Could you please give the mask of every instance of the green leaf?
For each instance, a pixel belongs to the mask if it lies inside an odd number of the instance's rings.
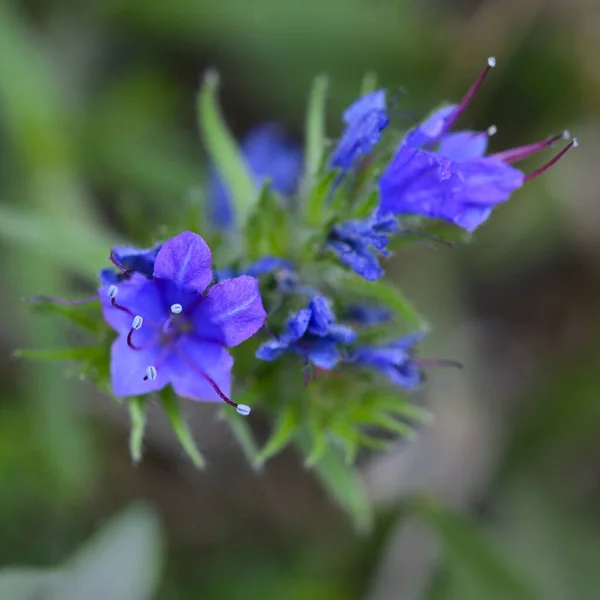
[[[313,468],[318,478],[332,497],[351,518],[357,531],[361,533],[368,533],[372,527],[373,521],[372,509],[367,500],[365,491],[356,470],[345,461],[342,452],[332,447],[323,455]],[[305,455],[311,451],[311,442],[305,434],[297,436],[298,444]]]
[[[128,405],[131,423],[130,439],[129,444],[131,457],[134,463],[138,463],[142,457],[142,446],[146,423],[146,412],[147,404],[145,398],[141,397],[134,397],[129,399]]]
[[[139,506],[131,509],[113,519],[82,548],[76,554],[66,566],[67,577],[51,596],[45,597],[44,600],[142,600],[150,600],[155,597],[162,569],[163,542],[159,524],[154,513],[145,507]]]
[[[352,211],[352,219],[363,219],[369,217],[379,205],[379,191],[377,187],[370,192],[361,199]]]
[[[305,151],[305,184],[310,190],[322,163],[324,151],[326,134],[325,129],[326,105],[326,97],[328,86],[328,77],[321,75],[315,78],[309,97],[306,119],[306,129],[305,134],[306,138]]]
[[[278,452],[291,441],[296,431],[299,422],[299,418],[296,408],[288,406],[282,410],[279,414],[275,428],[269,439],[257,457],[256,460],[257,465],[261,465]]]
[[[368,281],[354,274],[347,271],[343,271],[340,278],[340,290],[346,293],[350,292],[365,299],[373,300],[393,310],[407,322],[411,332],[427,330],[427,324],[397,286],[385,281]]]
[[[221,411],[221,418],[227,423],[246,458],[253,467],[258,467],[257,458],[259,454],[259,448],[253,433],[246,418],[237,414],[230,406],[224,406]],[[245,397],[242,401],[238,400],[239,403],[249,403]]]
[[[445,567],[462,585],[469,592],[468,597],[473,598],[524,600],[541,600],[531,583],[499,548],[489,535],[479,529],[466,519],[445,509],[429,500],[419,499],[414,505],[418,515],[434,529],[444,548]]]
[[[205,75],[203,84],[198,97],[198,115],[200,130],[209,156],[230,194],[235,208],[235,217],[237,226],[242,230],[251,213],[252,209],[258,201],[258,196],[256,188],[235,140],[225,123],[218,104],[217,95],[219,80],[218,74],[214,71],[208,71]]]
[[[194,441],[190,431],[182,415],[176,395],[170,386],[161,391],[160,396],[163,407],[169,419],[172,428],[183,449],[197,468],[202,469],[205,467],[205,461],[202,455],[199,451]]]
[[[338,176],[338,170],[329,170],[322,175],[317,183],[312,189],[312,191],[307,200],[305,210],[306,219],[309,224],[315,226],[321,225],[325,218],[326,211],[325,210],[334,183]]]
[[[328,450],[327,437],[325,430],[317,424],[314,423],[309,426],[311,441],[311,446],[310,451],[306,457],[304,463],[306,467],[312,467],[319,462]]]

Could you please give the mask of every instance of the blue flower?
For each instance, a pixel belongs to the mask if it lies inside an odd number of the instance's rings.
[[[102,285],[107,285],[116,284],[127,279],[134,273],[138,273],[143,275],[148,278],[152,277],[156,258],[163,243],[160,243],[149,249],[141,249],[125,246],[116,246],[111,249],[110,259],[120,272],[116,272],[114,269],[108,268],[102,269],[99,274],[99,279]]]
[[[419,386],[423,379],[422,373],[419,365],[412,357],[412,347],[424,338],[425,333],[418,333],[406,336],[387,344],[379,346],[359,346],[352,353],[347,362],[374,369],[384,374],[394,384],[405,389],[411,389]]]
[[[344,316],[350,322],[365,326],[380,324],[389,321],[393,315],[392,311],[384,307],[368,305],[352,305],[347,308]]]
[[[288,196],[294,193],[298,183],[302,168],[302,154],[300,149],[286,139],[277,125],[273,124],[267,124],[255,128],[247,136],[241,145],[241,151],[257,187],[261,185],[265,179],[270,178],[272,189],[284,196]],[[235,219],[234,210],[227,187],[214,169],[211,175],[210,188],[211,221],[222,227],[228,227],[232,225]]]
[[[487,132],[461,131],[449,133],[450,129],[468,104],[489,71],[495,64],[495,59],[489,59],[488,64],[459,104],[446,106],[438,110],[406,135],[396,154],[382,175],[379,184],[381,201],[379,210],[381,214],[415,215],[446,220],[472,232],[489,218],[495,206],[508,200],[511,194],[527,181],[540,174],[560,158],[577,140],[572,141],[558,156],[527,176],[520,170],[510,165],[551,144],[562,136],[557,136],[531,145],[487,156],[488,137],[496,131],[492,126]]]
[[[387,234],[394,234],[400,231],[394,217],[390,215],[375,215],[363,220],[350,220],[332,228],[325,245],[339,256],[341,261],[367,280],[372,281],[377,280],[383,273],[383,269],[379,266],[378,254],[389,257],[389,253],[386,249],[389,240]]]
[[[157,254],[151,279],[136,272],[127,280],[117,285],[104,286],[99,289],[104,319],[119,335],[112,345],[110,370],[113,393],[119,397],[136,396],[159,390],[170,384],[178,395],[196,400],[214,401],[223,400],[236,406],[229,398],[233,360],[226,348],[236,346],[253,335],[262,326],[266,316],[256,278],[243,276],[220,283],[205,291],[212,279],[210,250],[202,238],[192,232],[184,232],[164,243]]]
[[[389,122],[386,106],[386,90],[379,90],[361,97],[356,101],[344,112],[343,117],[345,128],[331,156],[330,162],[331,168],[339,168],[344,172],[354,167],[358,159],[371,153],[381,139],[383,130],[388,126]]]
[[[356,333],[349,327],[335,323],[335,318],[332,312],[327,299],[321,296],[317,296],[309,301],[308,307],[300,310],[287,321],[285,330],[279,338],[270,340],[261,346],[256,353],[257,358],[271,362],[287,352],[293,352],[303,357],[307,363],[311,362],[318,367],[329,370],[333,368],[342,358],[338,345],[352,344],[356,338]]]

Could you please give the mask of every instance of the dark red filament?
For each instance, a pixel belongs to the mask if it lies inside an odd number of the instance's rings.
[[[537,142],[490,155],[491,157],[496,158],[506,163],[511,164],[523,160],[536,152],[554,145],[558,140],[563,139],[565,134],[562,134],[553,136]]]
[[[124,267],[114,256],[112,249],[109,258],[109,259],[125,276],[129,276],[133,273],[132,272],[131,270]]]
[[[137,316],[127,308],[122,306],[117,303],[114,297],[112,298],[111,299],[111,303],[113,307],[126,313],[133,317]]]
[[[524,182],[527,182],[533,179],[543,173],[547,170],[562,158],[571,148],[577,144],[577,140],[575,139],[568,144],[554,157],[549,161],[537,169],[530,173],[525,176]]]
[[[458,119],[460,115],[466,108],[474,96],[485,79],[490,70],[493,68],[489,63],[486,66],[469,89],[461,101],[452,115],[445,124],[442,134],[448,132]]]
[[[142,349],[143,348],[134,345],[131,338],[135,329],[132,327],[129,332],[127,338],[127,345],[132,349],[138,351]],[[143,378],[147,380],[147,377]]]

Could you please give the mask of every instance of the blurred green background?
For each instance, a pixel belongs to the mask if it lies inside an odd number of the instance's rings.
[[[0,562],[0,600],[45,598],[133,600],[218,599],[271,600],[506,599],[589,600],[600,598],[600,443],[600,175],[600,5],[589,0],[174,0],[73,0],[0,2],[0,270],[3,290],[0,329]],[[151,414],[143,463],[134,468],[127,453],[128,412],[85,384],[66,377],[62,365],[28,363],[11,357],[15,347],[56,347],[77,340],[61,321],[28,313],[21,299],[33,293],[73,297],[89,291],[113,241],[148,243],[190,196],[201,198],[206,164],[195,125],[195,97],[203,70],[214,66],[221,72],[223,110],[238,137],[263,120],[278,120],[301,142],[307,93],[316,74],[330,75],[328,123],[332,138],[340,132],[340,111],[356,97],[364,74],[372,70],[392,93],[403,87],[394,123],[402,128],[444,100],[459,99],[491,54],[499,62],[461,123],[473,128],[499,127],[491,147],[497,150],[539,139],[568,127],[580,140],[580,148],[501,207],[468,246],[451,250],[412,249],[397,256],[388,270],[434,327],[426,344],[429,354],[464,361],[464,372],[434,372],[421,396],[437,418],[415,441],[402,443],[392,454],[363,456],[360,475],[377,512],[375,531],[361,537],[293,453],[285,453],[254,474],[212,406],[190,405],[187,416],[210,468],[199,474],[186,462],[158,409]],[[123,514],[71,559],[72,577],[60,595],[45,592],[62,565],[113,516],[140,499],[146,503]],[[547,158],[537,156],[524,167],[530,171]],[[258,422],[257,434],[264,439],[267,430]]]

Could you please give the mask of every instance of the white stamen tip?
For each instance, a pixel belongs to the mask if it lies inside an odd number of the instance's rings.
[[[173,314],[178,314],[182,312],[183,308],[181,304],[176,303],[176,304],[171,305],[170,309]]]
[[[107,293],[110,298],[114,298],[117,296],[118,292],[118,287],[115,285],[110,285],[108,289]]]
[[[148,379],[151,380],[155,380],[157,377],[157,371],[155,367],[153,366],[148,366],[146,370],[146,374]]]
[[[492,68],[496,66],[496,58],[494,57],[489,57],[487,61],[488,65],[488,66]]]
[[[573,138],[572,142],[572,146],[574,147],[578,147],[578,140],[577,138]]]
[[[139,330],[141,327],[143,323],[143,319],[142,317],[138,315],[133,319],[132,328],[135,330]]]
[[[239,404],[236,409],[237,413],[243,416],[246,416],[250,414],[251,410],[251,408],[247,405],[243,404]]]
[[[565,140],[570,140],[571,138],[571,132],[567,129],[565,129],[562,134],[562,138]]]
[[[491,125],[487,130],[487,134],[489,137],[494,136],[497,132],[497,128],[495,125]]]

